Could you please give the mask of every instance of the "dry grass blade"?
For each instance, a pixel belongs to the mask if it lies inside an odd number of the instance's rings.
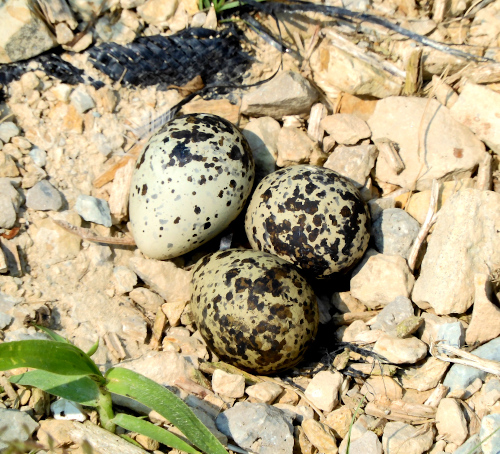
[[[437,180],[433,180],[429,208],[425,221],[421,227],[413,246],[410,252],[408,259],[408,265],[411,271],[414,271],[419,251],[423,242],[428,234],[430,229],[436,220],[437,219],[436,210],[439,194],[439,185]]]
[[[87,241],[106,244],[114,244],[119,245],[134,246],[136,245],[135,241],[131,238],[126,238],[106,237],[100,236],[95,233],[90,229],[75,226],[65,221],[60,220],[52,219],[57,225],[69,232],[74,234]]]
[[[489,373],[500,375],[500,362],[484,359],[476,355],[464,351],[438,341],[439,342],[431,343],[430,352],[432,356],[443,361],[454,363],[476,368]],[[456,356],[452,358],[450,355]]]

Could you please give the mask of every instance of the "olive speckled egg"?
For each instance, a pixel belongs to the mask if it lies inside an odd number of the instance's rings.
[[[363,255],[369,243],[370,220],[368,208],[362,199],[357,189],[346,179],[332,170],[314,166],[301,165],[281,169],[265,177],[256,188],[246,213],[245,228],[247,236],[253,248],[274,254],[291,262],[316,278],[324,278],[334,273],[345,270],[354,265]]]
[[[237,127],[221,117],[208,114],[190,114],[172,120],[152,137],[138,159],[131,182],[129,210],[133,236],[140,250],[147,256],[157,259],[166,259],[176,257],[192,250],[218,235],[236,218],[243,208],[252,188],[254,177],[254,163],[248,143]]]
[[[193,273],[191,307],[196,325],[210,348],[224,361],[243,369],[260,374],[268,374],[292,367],[300,361],[317,332],[319,318],[316,298],[313,290],[293,265],[273,255],[258,251],[237,249],[231,249],[206,256],[196,264]]]

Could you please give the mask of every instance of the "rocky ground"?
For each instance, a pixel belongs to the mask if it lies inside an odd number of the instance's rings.
[[[120,0],[99,7],[92,2],[68,1],[50,30],[37,18],[39,52],[61,43],[69,51],[62,57],[106,85],[97,89],[88,84],[66,85],[33,63],[20,78],[5,85],[0,130],[0,330],[3,342],[47,337],[25,323],[27,319],[45,323],[85,351],[100,339],[94,358],[103,371],[119,363],[176,390],[232,453],[346,453],[348,429],[356,412],[350,438],[350,453],[499,453],[500,428],[500,309],[498,303],[500,259],[500,189],[498,173],[500,146],[500,2],[414,2],[410,0],[351,0],[345,3],[323,2],[378,16],[414,32],[479,57],[468,60],[418,43],[369,20],[355,23],[315,13],[279,15],[281,32],[290,52],[282,53],[248,28],[246,48],[256,58],[244,81],[251,83],[271,76],[283,58],[283,68],[271,81],[247,91],[235,90],[230,99],[192,100],[182,112],[211,112],[238,124],[251,144],[260,178],[279,167],[308,163],[333,169],[353,181],[370,208],[373,223],[369,250],[352,273],[316,286],[326,344],[314,347],[326,350],[340,340],[368,348],[388,359],[391,365],[377,365],[351,351],[347,362],[370,378],[353,378],[343,374],[342,357],[317,364],[311,360],[284,374],[247,381],[239,374],[206,366],[214,359],[192,321],[189,303],[190,266],[218,242],[178,259],[163,262],[146,258],[132,244],[127,215],[128,188],[137,153],[144,143],[133,132],[180,101],[186,92],[119,85],[94,69],[83,52],[93,41],[131,42],[138,35],[170,34],[191,26],[217,27],[215,12],[199,12],[196,0]],[[112,452],[106,443],[110,436],[96,426],[96,412],[53,403],[45,393],[8,384],[8,373],[1,376],[0,426],[9,425],[0,438],[0,447],[24,434],[52,452],[83,452],[82,440],[87,439],[96,452]],[[142,449],[128,445],[114,449],[123,452],[176,452],[138,435]],[[12,51],[12,43],[0,52],[5,64],[27,50]],[[263,14],[258,18],[276,33],[276,25]],[[5,21],[11,12],[2,5],[0,16]],[[153,413],[149,420],[169,426]]]

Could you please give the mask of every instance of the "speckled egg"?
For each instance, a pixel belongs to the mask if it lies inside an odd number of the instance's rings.
[[[314,166],[301,165],[281,169],[265,177],[255,190],[246,213],[245,228],[247,236],[253,248],[271,253],[290,261],[315,278],[324,278],[334,273],[348,269],[361,259],[368,245],[369,240],[370,220],[368,208],[357,189],[346,179],[332,170]]]
[[[139,249],[150,258],[165,259],[176,257],[192,250],[218,235],[236,218],[243,208],[252,188],[254,177],[254,163],[248,143],[237,127],[221,117],[208,114],[190,114],[172,120],[153,136],[139,157],[132,177],[129,206],[129,212],[133,235]]]
[[[195,265],[193,273],[191,306],[195,322],[210,349],[222,360],[243,369],[259,374],[267,374],[280,371],[293,366],[299,362],[316,335],[319,317],[316,298],[312,289],[294,266],[288,262],[265,252],[237,249],[231,249],[206,256]]]

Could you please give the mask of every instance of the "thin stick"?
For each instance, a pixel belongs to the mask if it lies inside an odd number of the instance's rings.
[[[435,222],[437,218],[436,211],[439,193],[439,185],[435,178],[432,182],[432,187],[429,208],[425,221],[421,227],[410,252],[408,259],[408,265],[411,271],[414,272],[418,255],[423,242],[427,236],[431,227]]]
[[[130,246],[134,246],[136,245],[135,241],[131,238],[126,238],[106,237],[100,236],[95,233],[90,229],[75,226],[65,221],[60,220],[52,219],[56,224],[65,230],[87,241],[98,243],[109,244],[113,244]]]
[[[441,343],[439,342],[432,342],[430,348],[430,352],[432,356],[443,361],[465,365],[490,373],[497,375],[500,375],[500,362],[484,359],[476,355],[464,351],[446,344]],[[449,354],[457,356],[457,358],[450,358]],[[438,353],[438,347],[440,351],[445,350],[445,353]],[[436,345],[439,344],[439,347]]]

